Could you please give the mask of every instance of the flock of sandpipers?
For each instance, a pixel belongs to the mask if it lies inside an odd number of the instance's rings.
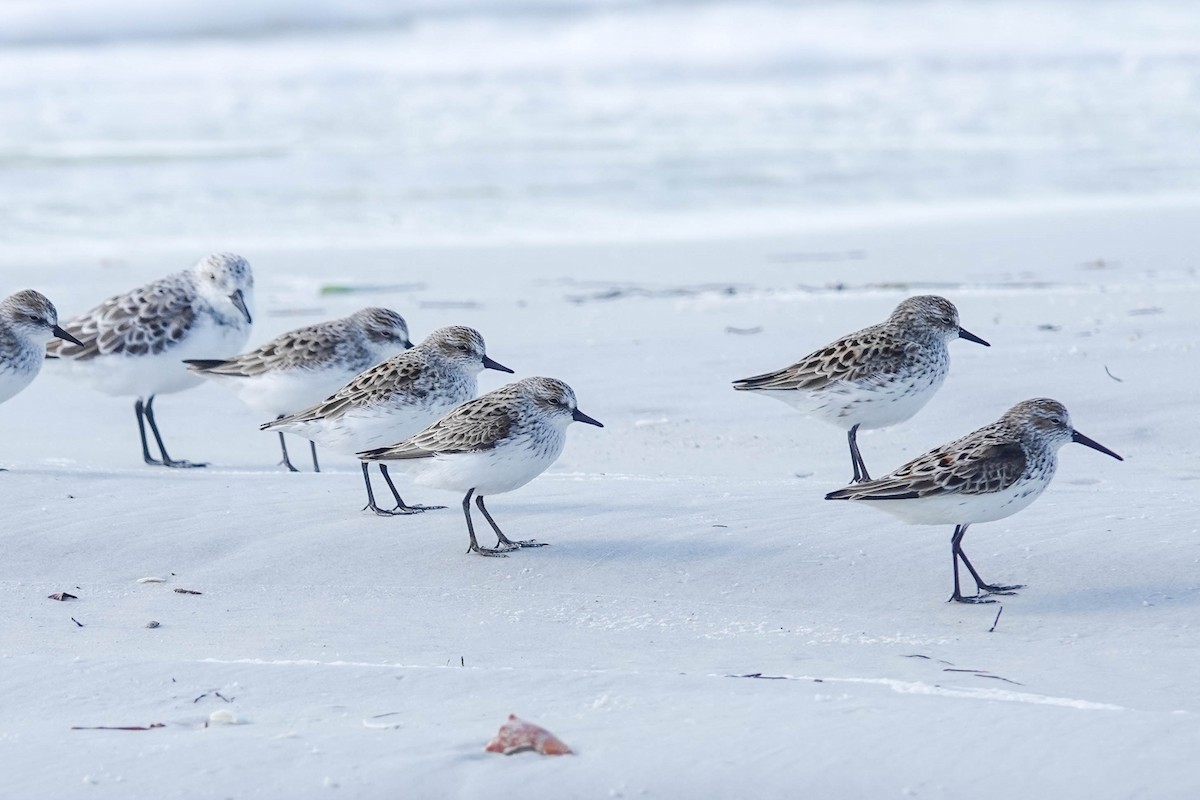
[[[576,421],[604,427],[578,409],[573,389],[557,378],[527,377],[476,398],[478,374],[485,369],[513,372],[488,356],[482,335],[467,326],[443,326],[413,347],[404,318],[389,309],[367,308],[347,317],[289,331],[243,354],[253,324],[253,273],[241,256],[218,252],[188,269],[115,296],[60,325],[54,305],[36,290],[21,291],[0,302],[0,403],[31,383],[46,359],[57,360],[71,376],[109,394],[133,397],[144,463],[179,468],[206,466],[169,456],[153,411],[155,396],[197,386],[205,377],[231,390],[248,406],[273,418],[260,428],[278,432],[285,467],[297,471],[287,453],[284,431],[310,440],[314,470],[319,471],[316,445],[359,457],[370,511],[382,515],[412,514],[438,507],[405,504],[388,473],[388,463],[403,467],[418,485],[461,491],[471,552],[492,557],[545,543],[508,539],[490,514],[483,498],[519,488],[546,470],[563,451],[566,427]],[[948,342],[958,338],[989,344],[960,326],[956,306],[940,296],[906,298],[885,322],[843,337],[783,369],[734,382],[735,389],[773,397],[846,430],[853,469],[852,485],[825,495],[827,499],[861,500],[915,524],[952,524],[953,601],[993,603],[992,595],[1012,594],[1023,586],[986,584],[960,546],[969,524],[1003,519],[1029,505],[1050,484],[1061,445],[1072,440],[1119,459],[1117,454],[1073,429],[1065,407],[1051,399],[1019,402],[996,422],[927,453],[880,478],[871,480],[857,443],[857,430],[884,427],[906,420],[923,407],[942,384],[949,367]],[[482,548],[475,537],[471,498],[498,537],[496,547]],[[388,510],[377,504],[368,468],[376,462],[396,504]],[[976,594],[960,592],[959,562],[975,580]],[[159,457],[151,454],[147,426]]]

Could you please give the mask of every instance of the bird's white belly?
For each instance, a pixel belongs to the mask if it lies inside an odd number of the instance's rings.
[[[271,417],[293,413],[322,401],[336,392],[359,373],[353,370],[335,369],[311,370],[295,369],[284,371],[275,371],[254,376],[236,376],[211,373],[204,376],[232,392],[248,407]]]
[[[886,427],[909,419],[925,406],[944,382],[947,370],[931,371],[916,374],[912,378],[881,385],[865,383],[837,382],[818,390],[760,390],[753,392],[785,402],[805,414],[847,430],[857,425],[864,430]]]
[[[437,455],[431,458],[388,462],[411,472],[415,483],[419,485],[464,492],[473,488],[478,495],[485,496],[512,491],[523,486],[538,476],[556,461],[563,449],[565,438],[560,436],[535,443],[520,439],[507,442],[496,448],[474,452]]]
[[[37,375],[41,368],[44,357],[44,350],[40,353],[34,348],[29,348],[29,352],[20,354],[11,362],[0,368],[0,403],[5,402],[28,386]]]
[[[363,451],[395,444],[416,435],[455,407],[456,403],[434,403],[430,404],[411,404],[401,409],[382,407],[356,408],[336,417],[281,425],[280,429],[294,433],[314,441],[321,446],[343,454],[353,455]]]
[[[859,503],[890,513],[906,522],[917,524],[964,524],[988,522],[1005,518],[1027,507],[1042,493],[1049,483],[1049,475],[1044,479],[1019,481],[1009,488],[994,493],[976,494],[951,493],[904,500],[864,500]]]

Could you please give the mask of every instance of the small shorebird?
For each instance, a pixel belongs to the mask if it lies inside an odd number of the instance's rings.
[[[46,338],[51,335],[76,344],[80,344],[72,335],[59,326],[55,307],[45,296],[35,290],[22,290],[0,301],[0,403],[5,402],[28,386],[41,370],[46,354]]]
[[[338,452],[352,454],[406,438],[418,432],[456,406],[474,397],[477,391],[477,375],[486,368],[512,373],[510,369],[488,357],[483,337],[472,328],[460,326],[438,328],[419,344],[363,372],[323,401],[303,410],[261,425],[260,429],[291,432]],[[401,498],[383,464],[378,466],[398,505],[390,511],[380,508],[375,501],[368,471],[368,464],[364,461],[361,466],[368,497],[367,507],[379,515],[407,514],[441,507],[409,506]]]
[[[206,464],[172,459],[167,452],[154,417],[153,402],[158,394],[176,392],[199,385],[203,380],[187,370],[182,361],[195,358],[227,357],[236,353],[246,344],[252,324],[253,278],[250,266],[242,256],[220,253],[209,255],[188,269],[111,298],[95,308],[63,324],[79,343],[56,341],[49,344],[47,358],[59,359],[72,376],[109,395],[136,395],[135,410],[144,458],[146,464],[170,467],[202,467]],[[154,459],[150,454],[145,429],[148,422],[162,459]]]
[[[1056,470],[1058,450],[1068,441],[1082,444],[1122,461],[1121,456],[1075,430],[1063,404],[1045,398],[1023,401],[1006,412],[998,421],[914,459],[888,475],[826,494],[826,499],[864,501],[907,522],[918,524],[955,524],[951,541],[954,582],[952,601],[972,603],[991,602],[990,594],[1013,594],[1024,585],[992,585],[984,582],[963,551],[960,543],[971,523],[996,521],[1016,513],[1032,503],[1049,484]],[[960,591],[958,565],[960,560],[976,582],[977,595],[964,597]]]
[[[559,457],[565,444],[565,429],[575,421],[603,427],[601,423],[578,410],[574,391],[561,380],[533,376],[513,383],[459,406],[425,430],[400,443],[359,453],[362,461],[396,461],[414,473],[416,484],[466,492],[462,505],[470,538],[468,553],[493,556],[521,547],[539,547],[546,543],[508,540],[485,507],[484,496],[516,490],[542,473]],[[499,539],[495,549],[479,547],[474,532],[470,506],[471,496]]]
[[[733,382],[734,388],[778,399],[813,417],[829,422],[846,430],[853,468],[852,482],[871,480],[857,444],[857,430],[886,427],[909,419],[927,403],[944,382],[949,366],[948,341],[961,338],[990,347],[988,342],[960,327],[957,308],[949,301],[939,296],[914,296],[901,302],[886,321],[846,336],[814,352],[789,367]]]
[[[250,351],[227,359],[190,359],[185,361],[189,370],[233,391],[242,402],[253,409],[279,418],[326,398],[364,370],[412,346],[406,322],[398,313],[385,308],[367,307],[347,317],[316,324],[289,331]],[[284,465],[291,472],[298,471],[289,459],[283,432],[279,436]],[[315,441],[310,443],[314,472],[320,472]]]

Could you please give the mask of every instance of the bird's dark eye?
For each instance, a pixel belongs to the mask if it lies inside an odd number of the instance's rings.
[[[953,325],[953,319],[948,316],[943,316],[941,319],[942,322],[947,325]]]
[[[457,345],[457,350],[461,352],[465,353],[469,352],[470,348],[465,344]]]
[[[36,315],[30,314],[26,317],[31,321],[37,323],[44,323],[44,321]]]

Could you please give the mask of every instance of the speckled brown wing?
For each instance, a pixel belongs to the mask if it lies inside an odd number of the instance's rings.
[[[226,360],[191,360],[187,362],[192,370],[198,372],[243,377],[252,377],[271,371],[313,367],[322,365],[338,357],[346,348],[345,325],[337,323],[324,323],[317,325],[309,326],[285,333],[255,349]]]
[[[324,401],[291,415],[264,425],[264,429],[295,421],[303,422],[338,417],[353,408],[370,407],[381,403],[399,394],[408,393],[418,397],[422,393],[415,388],[428,367],[428,355],[415,349],[409,350],[364,371]]]
[[[48,346],[48,356],[85,360],[108,354],[146,355],[159,353],[169,349],[181,340],[194,322],[195,312],[186,284],[178,274],[121,295],[110,298],[93,310],[63,323],[62,327],[84,343],[83,347],[60,339],[53,340]]]
[[[747,391],[762,390],[814,390],[823,388],[837,381],[862,382],[884,381],[895,374],[896,370],[916,357],[921,351],[920,345],[896,339],[879,325],[845,337],[805,357],[791,366],[772,372],[735,381],[734,389]]]
[[[911,499],[940,494],[980,494],[996,492],[1010,487],[1024,474],[1027,464],[1026,452],[1019,442],[1005,436],[1003,430],[994,425],[937,448],[913,460],[886,476],[830,493],[826,499],[872,500]]]
[[[505,402],[494,392],[463,404],[423,431],[399,444],[367,451],[358,455],[365,460],[396,460],[426,458],[441,454],[475,452],[490,449],[506,437],[517,421],[517,410],[511,403]]]

